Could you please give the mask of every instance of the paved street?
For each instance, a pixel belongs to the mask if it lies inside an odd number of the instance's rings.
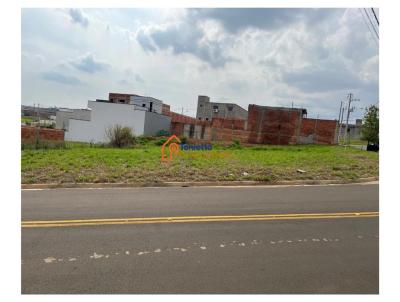
[[[379,210],[378,184],[278,187],[202,187],[168,188],[22,190],[22,293],[379,293],[379,219],[376,214]]]

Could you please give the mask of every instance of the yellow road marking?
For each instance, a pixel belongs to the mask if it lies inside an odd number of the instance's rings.
[[[307,213],[285,214],[245,215],[206,216],[189,216],[167,217],[156,217],[132,218],[93,219],[67,220],[41,221],[22,221],[22,228],[54,227],[80,226],[89,225],[110,225],[133,224],[145,224],[168,223],[209,222],[243,221],[281,220],[310,219],[323,219],[346,218],[379,217],[379,212],[351,212],[349,213]]]

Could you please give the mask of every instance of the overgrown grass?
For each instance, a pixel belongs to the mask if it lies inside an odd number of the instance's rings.
[[[358,139],[359,140],[354,139],[350,139],[349,144],[350,145],[367,145],[368,142],[364,140]],[[345,145],[347,143],[343,138],[342,139],[341,138],[339,142],[340,144],[341,145]]]
[[[378,154],[374,152],[369,152],[337,146],[285,146],[225,147],[215,144],[212,151],[181,151],[177,157],[170,163],[161,163],[161,147],[157,146],[158,140],[149,140],[132,148],[112,148],[102,145],[92,145],[84,143],[66,143],[64,149],[22,150],[22,183],[116,182],[125,182],[201,181],[242,180],[261,180],[265,181],[307,179],[354,179],[378,175]],[[305,173],[298,173],[298,169],[305,170]]]
[[[21,122],[28,123],[36,121],[36,118],[31,116],[22,116],[21,118]]]

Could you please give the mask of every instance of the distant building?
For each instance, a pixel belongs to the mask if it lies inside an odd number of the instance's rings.
[[[221,117],[212,116],[210,120],[209,109],[204,110],[204,105],[208,106],[213,104],[232,105],[223,103],[210,103],[208,97],[199,96],[197,118],[195,121],[186,119],[172,115],[172,133],[186,136],[191,139],[210,141],[233,141],[237,140],[243,143],[258,144],[274,144],[278,145],[297,144],[336,144],[336,138],[337,120],[311,119],[307,117],[307,110],[303,108],[294,108],[262,106],[251,104],[248,107],[248,113],[245,119],[238,118],[244,116],[239,109],[237,114],[231,114],[229,118],[223,112]],[[208,117],[208,120],[199,120],[204,117]],[[219,109],[224,106],[218,106]]]
[[[102,142],[107,142],[106,130],[117,124],[131,129],[134,135],[155,135],[161,131],[165,131],[178,136],[184,136],[192,140],[209,141],[222,141],[226,142],[238,140],[243,143],[256,144],[274,144],[278,145],[295,144],[336,144],[338,124],[336,120],[328,120],[307,118],[307,110],[303,108],[294,108],[263,106],[250,104],[247,111],[236,104],[211,102],[208,96],[199,96],[196,118],[171,111],[170,106],[155,98],[131,94],[110,93],[108,100],[89,101],[86,109],[59,110],[56,116],[57,128],[65,129],[65,141]],[[357,127],[361,128],[361,121],[357,121]],[[350,132],[356,128],[349,126]]]
[[[69,121],[70,119],[81,120],[89,121],[90,119],[90,115],[91,111],[88,109],[70,109],[60,108],[56,113],[56,126],[55,124],[56,129],[68,129],[69,127]]]
[[[21,105],[21,116],[30,116],[39,117],[42,119],[50,119],[50,115],[55,115],[58,109],[59,108],[53,107],[43,107],[33,106]]]
[[[210,98],[207,96],[198,96],[197,113],[196,118],[200,120],[210,121],[214,118],[222,118],[237,119],[241,119],[246,120],[248,115],[247,111],[238,105],[233,103],[228,103],[210,102]]]
[[[163,108],[163,103],[161,100],[151,97],[134,94],[109,93],[109,102],[121,104],[130,104],[138,106],[143,108],[147,111],[154,112],[161,114],[162,114]]]
[[[65,141],[72,141],[91,142],[95,143],[108,142],[106,134],[107,129],[118,124],[124,127],[129,127],[134,135],[155,135],[160,131],[170,131],[171,117],[145,110],[138,106],[131,104],[115,103],[101,100],[99,101],[88,101],[88,105],[89,119],[78,118],[78,111],[72,113],[73,117],[69,117],[68,122],[64,121],[65,129]],[[65,114],[60,116],[64,118]]]
[[[129,104],[132,96],[137,96],[136,94],[132,94],[114,93],[109,93],[109,97],[108,101],[113,103],[128,104]]]

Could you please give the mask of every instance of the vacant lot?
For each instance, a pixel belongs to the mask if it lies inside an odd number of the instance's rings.
[[[153,144],[143,145],[128,149],[121,149],[91,146],[84,144],[73,144],[64,149],[40,150],[22,150],[22,183],[26,183],[117,182],[142,182],[187,181],[257,180],[266,181],[306,179],[355,179],[363,177],[378,176],[378,154],[339,146],[276,146],[230,147],[214,146],[213,151],[181,151],[178,157],[170,163],[161,163],[161,147]],[[305,171],[300,173],[298,169]]]

